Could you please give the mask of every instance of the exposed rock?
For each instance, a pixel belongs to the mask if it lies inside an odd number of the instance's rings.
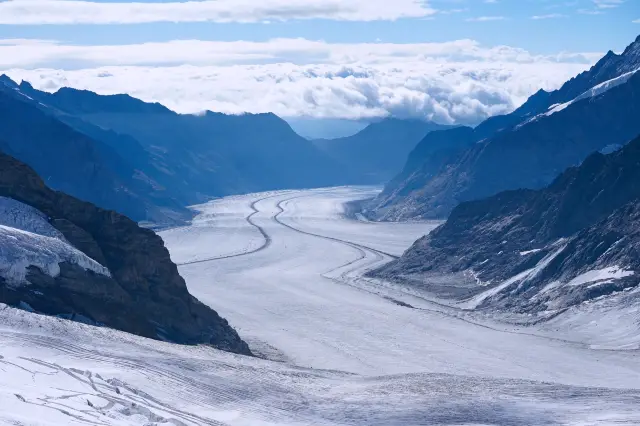
[[[561,309],[627,288],[637,286],[640,280],[640,231],[637,227],[640,213],[640,137],[620,150],[607,155],[596,153],[587,158],[580,166],[569,169],[544,190],[519,190],[503,192],[489,198],[463,203],[454,209],[446,223],[418,241],[399,259],[375,271],[373,275],[409,283],[441,296],[462,300],[481,293],[486,295],[476,300],[478,305],[525,312]]]
[[[30,284],[16,287],[0,285],[0,301],[11,304],[27,303],[37,311],[53,315],[77,314],[107,326],[157,339],[165,339],[185,344],[207,343],[231,352],[250,354],[249,348],[223,318],[189,294],[185,283],[171,259],[162,239],[153,232],[139,227],[135,222],[116,212],[104,210],[65,194],[49,189],[31,168],[7,155],[0,153],[0,196],[8,197],[34,207],[49,217],[50,223],[58,229],[71,244],[109,269],[111,277],[93,273],[73,264],[61,263],[59,275],[52,277],[32,267],[27,278]]]

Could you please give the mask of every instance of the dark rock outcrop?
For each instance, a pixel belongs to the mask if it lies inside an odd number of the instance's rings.
[[[185,283],[171,259],[162,239],[152,231],[138,227],[135,222],[116,212],[102,209],[63,193],[50,190],[30,167],[7,155],[0,153],[0,196],[8,197],[36,208],[47,216],[51,224],[60,231],[72,245],[109,269],[111,277],[93,273],[73,264],[61,263],[59,276],[52,277],[33,267],[29,268],[28,280],[30,284],[22,286],[8,286],[0,283],[0,301],[10,304],[26,303],[39,312],[56,315],[78,315],[100,324],[147,337],[189,344],[206,343],[231,352],[250,354],[249,348],[223,318],[189,294]]]
[[[399,259],[374,272],[376,276],[407,282],[442,296],[463,299],[496,286],[505,285],[496,294],[483,300],[484,305],[528,312],[554,308],[558,309],[638,285],[640,278],[640,231],[637,226],[640,213],[640,137],[620,150],[607,155],[596,153],[587,158],[579,167],[570,168],[543,190],[519,190],[503,192],[489,198],[463,203],[454,209],[446,223],[418,241]],[[590,285],[565,285],[577,277],[593,270],[604,271],[602,278],[584,278]]]

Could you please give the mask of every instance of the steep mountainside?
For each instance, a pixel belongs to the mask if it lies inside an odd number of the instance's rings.
[[[79,131],[62,122],[19,90],[16,84],[5,79],[0,85],[0,149],[27,163],[46,179],[49,186],[101,206],[119,211],[136,220],[149,220],[157,222],[172,223],[189,217],[189,213],[181,203],[151,178],[131,163],[126,155],[122,155],[113,147],[101,140],[90,137],[105,132],[95,127],[94,135]],[[135,149],[135,141],[128,141],[129,150]]]
[[[350,183],[355,181],[355,174],[345,169],[316,148],[312,143],[297,135],[285,121],[272,114],[228,115],[210,112],[199,115],[180,115],[156,103],[147,103],[126,95],[103,96],[87,91],[64,88],[52,94],[35,90],[26,83],[22,83],[19,89],[29,96],[77,120],[64,119],[67,123],[82,131],[82,121],[137,140],[155,168],[164,172],[164,176],[152,175],[161,185],[171,188],[182,184],[181,194],[192,203],[201,202],[207,197],[282,188],[316,187]],[[120,152],[125,144],[122,140],[103,138],[106,143],[113,143],[112,147]],[[144,153],[140,151],[132,157],[137,160]]]
[[[494,194],[501,190],[525,187],[539,188],[547,184],[565,168],[577,164],[594,150],[608,149],[607,144],[619,145],[635,136],[640,129],[637,118],[639,76],[633,72],[640,69],[640,37],[620,55],[610,52],[589,70],[572,79],[555,92],[539,91],[512,114],[488,119],[460,140],[460,134],[449,131],[440,137],[443,145],[449,144],[454,150],[444,154],[439,151],[414,151],[404,169],[368,207],[368,216],[375,219],[391,220],[444,217],[460,202]],[[430,143],[429,135],[420,145]]]
[[[458,158],[463,151],[477,142],[477,134],[472,128],[466,127],[432,132],[425,136],[409,155],[403,170],[386,185],[382,193],[364,207],[363,213],[370,218],[380,220],[395,220],[415,217],[415,212],[423,208],[419,195],[425,183],[436,177]],[[445,214],[439,211],[440,206],[435,206],[432,211],[432,217],[438,217]]]
[[[384,183],[397,174],[402,168],[407,156],[422,138],[431,131],[445,129],[449,127],[419,120],[407,120],[388,118],[376,123],[371,124],[355,135],[341,138],[316,140],[314,144],[338,161],[362,174],[365,183]]]
[[[574,305],[638,286],[640,282],[640,232],[637,227],[640,213],[640,137],[619,150],[607,155],[596,153],[590,156],[578,167],[570,168],[544,189],[507,191],[485,199],[463,203],[454,209],[446,223],[429,235],[419,240],[399,259],[376,271],[374,275],[410,283],[440,296],[467,301],[467,305],[530,313],[548,316]]]
[[[135,222],[113,211],[104,210],[65,194],[49,189],[31,168],[9,156],[0,152],[0,302],[47,314],[61,316],[118,329],[147,337],[189,344],[206,343],[231,352],[250,354],[249,348],[223,318],[190,295],[161,238],[152,231],[138,227]]]

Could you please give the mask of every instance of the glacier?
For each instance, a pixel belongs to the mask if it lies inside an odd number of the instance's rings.
[[[253,194],[220,199],[195,207],[198,215],[191,226],[159,232],[192,293],[230,321],[259,357],[238,356],[205,346],[184,346],[147,339],[106,328],[90,326],[0,305],[0,424],[67,425],[363,425],[579,425],[640,424],[640,363],[637,356],[637,327],[631,326],[639,311],[631,305],[622,312],[604,302],[589,304],[543,325],[517,326],[427,298],[413,289],[364,277],[363,273],[400,255],[420,236],[434,229],[439,222],[373,223],[346,218],[343,203],[376,195],[380,188],[344,187]],[[595,334],[591,323],[598,322],[601,333]]]

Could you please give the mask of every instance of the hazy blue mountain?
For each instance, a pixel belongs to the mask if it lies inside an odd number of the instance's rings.
[[[33,167],[52,188],[63,191],[101,206],[119,211],[137,220],[149,220],[166,223],[187,218],[190,214],[180,203],[162,190],[159,185],[135,167],[108,144],[92,138],[62,122],[41,105],[31,99],[4,79],[4,84],[0,83],[0,149]]]
[[[315,145],[336,160],[342,162],[347,167],[352,168],[364,177],[364,183],[384,183],[397,174],[402,168],[407,156],[420,140],[431,131],[445,129],[450,127],[420,120],[387,118],[371,124],[356,134],[351,136],[335,139],[322,139],[313,141]]]
[[[640,75],[633,73],[640,68],[640,37],[620,55],[610,52],[589,70],[572,79],[555,92],[539,91],[512,114],[488,119],[473,130],[450,130],[438,135],[429,134],[411,155],[402,173],[391,181],[382,194],[368,206],[368,215],[374,219],[391,220],[446,217],[458,203],[494,194],[502,190],[520,188],[539,188],[547,184],[567,167],[578,164],[591,152],[604,149],[609,145],[622,145],[640,131],[638,88]],[[448,152],[423,147],[432,144],[437,147],[444,146]]]
[[[366,120],[354,120],[334,118],[298,117],[283,117],[296,133],[309,140],[324,139],[332,139],[351,136],[364,129],[370,122]]]
[[[199,115],[180,115],[156,103],[147,103],[126,95],[103,96],[87,91],[64,88],[52,94],[37,91],[25,84],[20,88],[26,93],[63,113],[90,124],[135,139],[151,158],[151,165],[165,173],[165,180],[160,176],[155,177],[162,185],[182,185],[185,196],[192,202],[201,201],[207,197],[273,189],[315,187],[351,183],[357,179],[354,173],[342,167],[319,150],[309,141],[296,134],[286,122],[273,114],[255,114],[231,115],[209,112]],[[123,153],[123,139],[105,138],[105,142],[114,144],[113,148]],[[69,123],[81,129],[82,123]]]

